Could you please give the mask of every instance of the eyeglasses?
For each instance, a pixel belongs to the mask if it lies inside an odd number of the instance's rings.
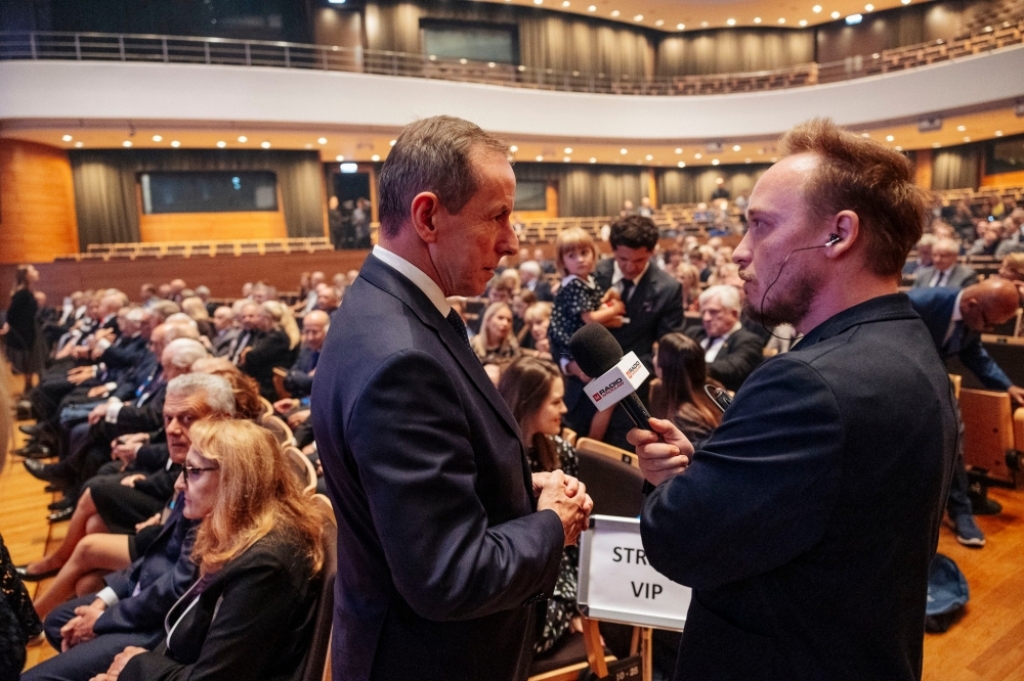
[[[210,471],[219,470],[219,467],[197,467],[185,465],[183,469],[183,477],[186,484],[197,481],[203,472]]]

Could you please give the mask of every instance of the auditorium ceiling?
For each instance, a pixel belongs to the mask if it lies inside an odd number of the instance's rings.
[[[797,0],[710,0],[689,1],[668,0],[483,0],[497,4],[513,4],[546,9],[642,26],[671,33],[675,32],[738,26],[778,26],[799,28],[912,4],[924,4],[922,0]]]
[[[68,149],[134,148],[270,149],[315,150],[324,162],[376,162],[384,159],[398,130],[354,130],[337,127],[295,128],[261,125],[204,127],[197,122],[184,126],[181,122],[75,121],[30,122],[4,121],[0,135]],[[536,162],[643,166],[648,167],[688,167],[772,162],[776,154],[775,139],[738,138],[709,141],[678,139],[638,142],[629,138],[593,140],[566,138],[558,139],[504,135],[513,148],[513,157],[520,163]],[[945,116],[939,130],[922,133],[914,122],[855,130],[899,150],[933,149],[1024,133],[1024,118],[1016,116],[1013,105],[976,112]]]

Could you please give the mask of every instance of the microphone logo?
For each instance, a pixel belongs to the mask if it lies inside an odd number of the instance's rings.
[[[616,379],[606,386],[593,394],[593,400],[596,402],[601,400],[603,396],[611,392],[620,387],[624,384],[624,380],[621,377]]]

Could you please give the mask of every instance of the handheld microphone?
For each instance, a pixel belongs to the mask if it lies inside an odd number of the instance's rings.
[[[650,415],[635,392],[646,379],[651,374],[633,352],[624,355],[620,344],[605,327],[597,323],[589,323],[577,330],[570,339],[569,346],[572,356],[585,374],[593,378],[584,388],[587,395],[598,410],[605,411],[620,402],[637,428],[649,429]]]

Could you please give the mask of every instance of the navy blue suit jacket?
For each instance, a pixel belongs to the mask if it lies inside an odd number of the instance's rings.
[[[316,368],[321,351],[314,351],[305,346],[302,346],[297,359],[284,379],[284,388],[295,398],[307,397],[311,393],[313,378],[310,373]]]
[[[913,289],[907,293],[915,310],[924,321],[932,337],[935,347],[944,358],[950,356],[943,352],[944,341],[952,317],[954,304],[960,291],[955,288],[929,288]],[[1005,390],[1012,386],[1012,382],[986,351],[982,343],[980,334],[965,328],[963,341],[957,355],[964,366],[971,370],[985,387],[994,390]]]
[[[925,327],[903,295],[878,297],[835,315],[811,331],[792,351],[764,362],[744,383],[711,438],[695,453],[687,470],[662,484],[648,496],[642,513],[641,532],[648,560],[662,574],[694,589],[679,653],[676,678],[755,681],[771,679],[912,681],[921,675],[928,566],[934,553],[956,447],[957,419],[950,382]]]
[[[371,254],[347,294],[325,341],[312,391],[312,421],[328,488],[338,520],[338,565],[332,651],[335,678],[356,681],[369,679],[470,680],[526,679],[531,656],[534,604],[552,594],[565,541],[560,521],[553,511],[535,512],[530,473],[515,420],[475,356],[421,290]]]

